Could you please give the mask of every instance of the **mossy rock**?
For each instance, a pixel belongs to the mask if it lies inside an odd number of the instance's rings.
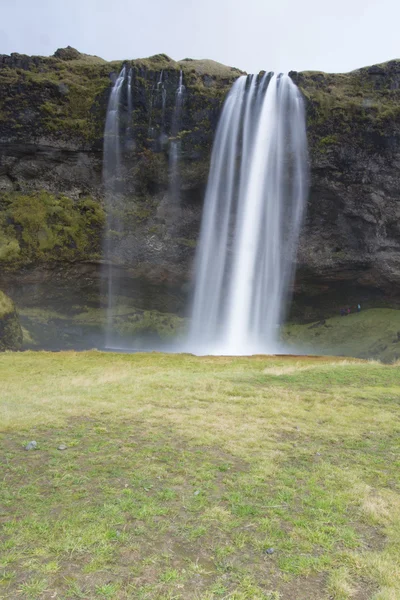
[[[282,330],[282,338],[290,351],[303,353],[348,356],[369,359],[377,359],[389,364],[400,359],[400,310],[381,308],[362,310],[358,313],[353,306],[352,312],[348,315],[343,317],[338,315],[309,324],[287,323]]]
[[[173,339],[184,331],[186,323],[185,319],[172,314],[164,313],[157,311],[146,311],[136,310],[122,319],[117,316],[115,319],[115,329],[118,334],[122,336],[132,337],[133,340],[142,339],[157,339],[165,341]]]
[[[104,212],[99,203],[88,197],[75,201],[63,195],[56,196],[45,191],[26,194],[18,192],[10,193],[0,192],[0,264],[2,268],[11,270],[31,263],[63,261],[88,260],[99,258],[101,252],[101,239],[104,223]]]
[[[22,339],[23,339],[21,326],[19,320],[14,304],[10,298],[0,291],[0,351],[13,350],[20,350],[22,346]]]
[[[107,324],[107,315],[104,309],[87,307],[80,312],[73,314],[45,308],[21,308],[20,312],[23,329],[23,348],[35,350],[55,350],[78,349],[103,348],[105,343],[105,332]],[[121,305],[115,309],[113,323],[113,339],[115,344],[121,343],[123,348],[131,346],[146,348],[163,343],[167,343],[180,338],[183,334],[187,325],[187,320],[170,313],[163,313],[156,310],[146,311],[130,306]]]
[[[67,48],[61,48],[57,49],[53,56],[62,60],[76,60],[82,58],[82,56],[80,52],[74,48],[70,46],[65,47]]]

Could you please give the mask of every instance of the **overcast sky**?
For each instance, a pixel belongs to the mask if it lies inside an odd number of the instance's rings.
[[[134,0],[0,0],[0,55],[15,52],[28,54],[51,55],[58,48],[70,45],[85,53],[98,55],[108,60],[130,59],[165,53],[177,60],[184,58],[209,58],[251,72],[262,70],[321,70],[333,72],[342,72],[400,57],[400,0]]]

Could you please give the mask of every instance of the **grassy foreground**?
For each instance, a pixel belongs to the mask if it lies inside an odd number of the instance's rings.
[[[95,599],[368,600],[398,600],[400,596],[400,409],[400,366],[329,358],[262,357],[236,358],[154,354],[119,355],[96,352],[28,353],[0,355],[1,406],[0,563],[0,599]],[[36,440],[37,450],[24,451],[25,443]]]

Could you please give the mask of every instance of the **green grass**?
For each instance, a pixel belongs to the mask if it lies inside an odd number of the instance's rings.
[[[376,308],[376,309],[363,310],[359,313],[354,312],[347,316],[336,316],[319,322],[318,326],[314,323],[305,325],[290,323],[285,326],[283,332],[283,339],[291,345],[294,349],[298,348],[313,354],[327,354],[349,356],[354,356],[362,358],[377,358],[386,362],[400,359],[400,310]]]
[[[2,475],[0,485],[0,599],[115,599],[346,600],[354,599],[393,600],[400,597],[400,536],[399,423],[400,373],[398,366],[330,358],[286,357],[195,357],[188,355],[25,352],[0,355]],[[37,450],[27,452],[22,448],[30,439],[38,442]]]

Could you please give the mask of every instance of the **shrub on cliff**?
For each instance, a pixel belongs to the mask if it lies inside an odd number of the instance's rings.
[[[13,301],[0,290],[0,351],[11,350],[20,350],[22,346],[22,332],[18,316]]]

